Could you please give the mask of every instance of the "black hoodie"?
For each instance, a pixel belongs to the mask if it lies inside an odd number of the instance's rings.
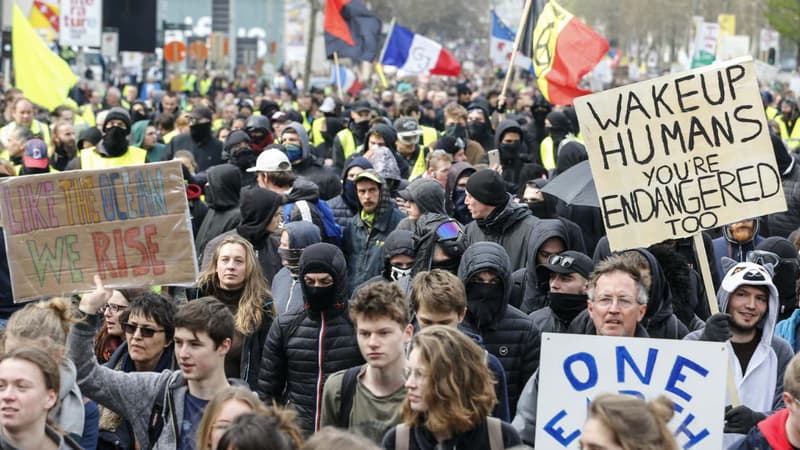
[[[494,312],[489,322],[478,324],[468,303],[468,310],[462,325],[469,330],[481,336],[486,349],[500,360],[506,372],[508,385],[508,394],[512,418],[515,413],[517,401],[528,378],[535,372],[539,365],[540,333],[530,318],[509,303],[511,291],[511,275],[509,258],[504,248],[493,242],[478,242],[469,247],[462,257],[458,272],[459,278],[465,283],[465,287],[469,289],[468,280],[480,272],[491,271],[499,276],[502,292],[496,300],[497,304],[487,306]]]
[[[764,239],[755,249],[773,252],[783,259],[780,263],[774,270],[773,281],[779,293],[780,310],[778,312],[778,320],[783,320],[789,317],[797,307],[798,299],[795,286],[798,276],[797,252],[794,246],[788,239],[774,236]]]
[[[525,133],[519,123],[513,120],[507,119],[499,122],[495,135],[495,148],[500,151],[501,164],[503,168],[503,178],[507,182],[509,191],[514,192],[518,191],[520,185],[527,180],[520,180],[520,171],[524,163],[531,161],[529,150],[525,141]],[[515,132],[519,134],[520,140],[517,148],[513,151],[508,151],[501,143],[504,135],[510,132]]]
[[[209,210],[202,223],[195,239],[197,254],[201,262],[204,248],[208,242],[217,236],[236,227],[240,221],[239,201],[241,186],[241,178],[239,168],[233,165],[225,163],[211,168],[208,172],[208,182],[205,190],[207,206]]]
[[[539,280],[536,269],[538,265],[537,254],[540,248],[548,239],[559,238],[564,242],[565,250],[572,250],[586,253],[580,230],[574,223],[565,219],[541,219],[532,232],[528,245],[527,260],[525,278],[525,291],[520,309],[527,314],[548,306],[549,279]]]
[[[353,325],[347,313],[346,278],[346,265],[344,257],[336,246],[325,243],[316,243],[305,248],[299,262],[299,279],[303,280],[305,273],[329,273],[334,280],[334,292],[323,308],[313,311],[309,307],[306,290],[307,286],[303,284],[305,310],[298,313],[280,315],[271,328],[263,351],[257,391],[260,398],[268,403],[272,401],[284,401],[297,409],[299,426],[307,434],[313,432],[321,414],[322,387],[329,374],[365,363],[358,346]]]
[[[291,122],[285,127],[294,130],[298,136],[301,143],[302,157],[297,161],[293,162],[292,170],[298,175],[306,178],[318,185],[320,196],[323,200],[328,200],[340,194],[341,190],[341,185],[338,178],[332,169],[327,167],[315,157],[307,132],[302,125],[296,122]]]
[[[511,271],[524,267],[527,262],[528,244],[532,230],[536,227],[540,219],[533,216],[527,206],[515,203],[508,194],[508,202],[503,206],[499,206],[485,218],[470,222],[465,228],[468,244],[484,241],[496,242],[502,245],[508,253],[511,260]]]

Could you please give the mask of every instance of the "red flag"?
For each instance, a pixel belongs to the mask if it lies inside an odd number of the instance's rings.
[[[353,59],[371,61],[378,55],[381,25],[381,21],[371,13],[361,0],[326,0],[324,22],[325,42],[327,58],[332,58],[335,51],[339,57],[347,57]]]

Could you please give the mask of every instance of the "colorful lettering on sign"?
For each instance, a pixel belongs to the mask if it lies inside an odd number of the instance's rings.
[[[78,241],[77,235],[70,235],[58,236],[53,243],[44,243],[40,250],[38,241],[31,240],[27,241],[27,246],[40,286],[45,284],[47,274],[52,274],[57,282],[61,282],[61,278],[62,274],[68,272],[73,283],[82,282],[83,278],[81,271],[77,268],[76,263],[80,260],[80,256],[74,247]]]
[[[165,274],[165,264],[163,259],[158,259],[159,246],[153,239],[157,234],[157,229],[155,225],[136,226],[124,229],[116,229],[109,233],[99,231],[91,233],[98,272],[103,279],[112,278],[123,278],[128,276],[128,270],[131,269],[134,276],[141,276],[150,273],[157,276]],[[136,264],[131,266],[128,262]]]
[[[55,228],[59,226],[59,222],[54,210],[55,202],[52,196],[54,187],[51,181],[26,184],[16,186],[16,195],[13,195],[10,189],[4,185],[2,190],[3,200],[10,215],[7,221],[7,226],[12,235],[50,228]],[[17,217],[14,213],[15,209],[19,211],[21,217]]]

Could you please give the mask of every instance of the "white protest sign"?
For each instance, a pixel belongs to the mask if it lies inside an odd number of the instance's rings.
[[[612,250],[642,247],[667,239],[687,237],[700,232],[744,219],[786,210],[780,174],[777,168],[756,78],[756,72],[752,59],[743,58],[633,84],[577,98],[575,104],[597,191],[605,227]]]
[[[102,23],[102,0],[60,0],[59,29],[59,44],[67,46],[80,46],[101,47]]]
[[[603,393],[623,393],[649,399],[664,395],[674,402],[675,413],[669,425],[682,449],[723,449],[723,421],[725,402],[725,383],[728,364],[727,350],[724,343],[637,338],[629,338],[543,333],[542,341],[538,391],[536,442],[536,449],[579,449],[579,438],[591,400]]]

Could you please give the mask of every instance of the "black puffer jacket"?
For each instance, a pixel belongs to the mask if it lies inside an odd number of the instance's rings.
[[[539,280],[536,268],[538,266],[537,253],[544,243],[551,238],[560,238],[563,242],[566,250],[572,250],[585,253],[585,249],[579,226],[566,219],[541,219],[532,232],[528,242],[527,261],[525,277],[525,291],[520,309],[527,314],[548,306],[547,294],[549,290],[549,280]]]
[[[280,403],[293,405],[298,413],[298,422],[303,430],[309,434],[314,431],[321,413],[321,395],[324,382],[330,374],[364,363],[358,345],[353,325],[347,313],[346,282],[346,263],[341,251],[332,244],[318,243],[305,248],[300,260],[299,277],[301,281],[306,273],[330,273],[334,280],[335,292],[328,303],[321,308],[311,308],[304,292],[305,309],[300,313],[280,315],[271,326],[262,355],[257,391],[260,397],[268,403],[274,400]]]
[[[479,219],[469,223],[465,230],[468,244],[485,241],[497,242],[504,247],[509,256],[511,264],[510,269],[512,271],[525,267],[528,259],[528,244],[532,228],[533,230],[540,220],[532,215],[530,209],[513,201],[508,194],[508,200],[505,206],[499,206],[488,216],[484,219]]]
[[[478,324],[478,320],[471,314],[469,305],[463,325],[471,331],[481,336],[486,349],[500,360],[506,372],[509,402],[512,417],[514,415],[518,399],[527,380],[539,367],[540,333],[530,318],[516,308],[508,304],[511,292],[510,272],[508,255],[500,245],[492,242],[479,242],[469,247],[462,257],[458,272],[459,278],[467,285],[467,281],[479,272],[488,271],[496,273],[501,281],[503,292],[500,305],[494,305],[491,309],[497,311],[488,323]]]
[[[789,155],[789,160],[788,164],[778,161],[779,170],[783,171],[781,175],[783,189],[788,209],[784,212],[774,213],[767,216],[767,230],[769,236],[775,236],[786,237],[800,226],[800,165],[793,155]]]

